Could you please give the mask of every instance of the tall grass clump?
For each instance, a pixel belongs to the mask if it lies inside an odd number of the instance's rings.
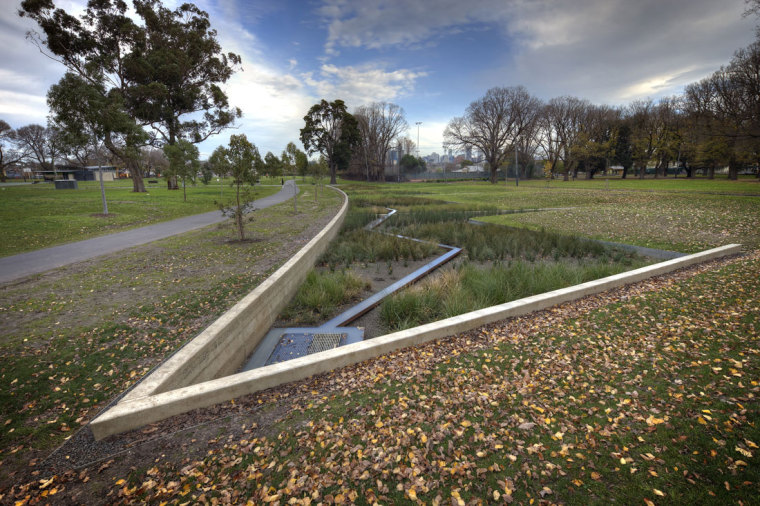
[[[476,261],[498,261],[523,258],[528,260],[570,258],[577,259],[591,257],[608,259],[612,258],[623,263],[634,260],[635,255],[610,248],[591,240],[550,232],[506,227],[494,225],[475,225],[464,222],[458,223],[454,226],[450,223],[429,222],[406,226],[398,230],[400,234],[464,248],[469,258]]]
[[[341,235],[337,240],[333,242],[320,259],[320,263],[334,268],[341,265],[347,266],[355,262],[366,262],[412,260],[418,260],[434,255],[440,251],[436,244],[422,243],[385,234],[359,229]]]
[[[349,302],[360,294],[364,290],[370,287],[370,283],[350,271],[328,272],[319,272],[312,270],[307,277],[294,298],[281,314],[282,318],[296,323],[307,324],[315,323],[324,319],[331,315],[337,307]]]
[[[381,307],[381,319],[389,331],[400,330],[533,295],[546,292],[623,272],[629,267],[619,263],[596,260],[580,262],[534,262],[516,261],[483,269],[471,264],[465,264],[419,283],[401,292],[386,298]]]
[[[403,227],[428,223],[461,222],[466,222],[471,218],[480,217],[490,215],[499,214],[499,209],[493,206],[480,206],[463,208],[463,206],[458,204],[447,204],[440,205],[430,205],[423,207],[414,207],[407,211],[401,211],[392,217],[392,227]]]

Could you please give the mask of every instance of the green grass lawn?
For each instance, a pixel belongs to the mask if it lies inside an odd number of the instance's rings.
[[[183,201],[183,191],[168,191],[163,180],[156,184],[147,184],[148,193],[133,193],[130,179],[105,183],[109,213],[107,217],[100,216],[102,206],[99,182],[79,182],[79,190],[56,190],[52,184],[46,183],[27,185],[0,187],[0,233],[3,239],[0,249],[0,256],[6,256],[92,237],[218,209],[216,202],[225,201],[232,197],[233,191],[226,180],[220,189],[219,184],[188,186],[187,191],[187,202]],[[252,198],[259,198],[279,192],[279,179],[276,186],[256,186]]]

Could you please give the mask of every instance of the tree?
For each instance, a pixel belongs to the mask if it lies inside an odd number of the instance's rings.
[[[0,120],[0,181],[5,182],[7,178],[7,168],[21,161],[26,158],[28,152],[24,148],[19,142],[16,131],[4,120]]]
[[[552,170],[556,173],[561,163],[564,180],[568,182],[571,171],[577,173],[577,162],[573,148],[578,142],[578,138],[586,112],[591,105],[588,101],[569,96],[552,98],[542,109],[538,122],[540,126],[537,138],[547,158],[552,164]]]
[[[330,174],[330,184],[336,184],[336,172],[339,166],[347,166],[354,148],[361,141],[356,118],[347,112],[344,101],[338,99],[330,103],[322,98],[321,102],[312,106],[304,118],[305,127],[300,130],[300,139],[308,154],[320,153],[325,158]]]
[[[173,11],[165,8],[156,0],[132,0],[138,22],[134,21],[124,0],[89,0],[86,11],[78,18],[55,6],[52,1],[24,0],[21,5],[20,15],[29,17],[38,23],[45,36],[31,34],[38,46],[43,47],[70,72],[82,78],[110,102],[109,107],[120,107],[134,126],[128,136],[104,123],[106,130],[104,142],[110,151],[123,160],[133,176],[133,191],[145,191],[140,168],[140,148],[150,141],[149,133],[136,131],[150,125],[150,135],[158,135],[170,146],[183,138],[192,142],[199,142],[231,125],[240,114],[240,110],[229,106],[226,95],[219,86],[229,78],[240,59],[232,53],[222,54],[214,31],[210,27],[207,14],[191,4],[184,4]]]
[[[186,186],[187,180],[194,181],[200,167],[198,147],[186,140],[180,140],[174,144],[166,144],[163,148],[164,153],[169,161],[169,169],[165,177],[179,178],[182,180],[183,196],[183,200],[186,201]]]
[[[183,138],[193,143],[201,142],[229,127],[242,115],[241,109],[229,106],[227,94],[219,86],[227,81],[241,62],[241,57],[233,53],[223,53],[217,39],[217,32],[211,28],[207,13],[186,2],[174,10],[167,9],[157,0],[134,0],[135,10],[144,23],[144,52],[133,52],[129,59],[129,76],[133,84],[128,90],[128,105],[138,119],[148,124],[167,144],[173,145]]]
[[[55,6],[52,1],[23,0],[19,15],[29,17],[38,23],[45,37],[32,33],[28,34],[40,48],[46,47],[50,57],[64,65],[69,73],[77,75],[101,95],[104,101],[109,103],[109,108],[122,108],[125,115],[132,124],[129,134],[122,136],[107,123],[103,122],[105,128],[104,143],[111,152],[125,163],[133,179],[133,192],[145,192],[139,161],[140,148],[148,142],[148,136],[137,122],[135,112],[127,110],[125,101],[131,84],[127,69],[137,62],[131,58],[132,52],[142,47],[143,31],[128,15],[126,3],[120,0],[90,0],[85,13],[78,18]],[[92,110],[91,115],[97,114],[98,110]]]
[[[426,169],[426,164],[424,160],[416,157],[410,154],[404,154],[400,162],[400,167],[404,173],[413,173],[424,172]],[[472,166],[472,161],[468,163]]]
[[[227,155],[227,149],[223,146],[218,146],[212,153],[208,161],[208,166],[218,177],[223,178],[229,174],[231,169],[229,157]]]
[[[620,120],[616,126],[613,145],[613,163],[623,166],[622,180],[626,178],[628,172],[633,165],[632,149],[631,142],[631,129],[626,120]]]
[[[63,149],[63,145],[59,130],[54,127],[44,127],[38,124],[32,124],[19,128],[16,132],[16,137],[20,145],[27,151],[30,158],[36,161],[42,170],[52,170],[57,178],[56,161],[62,153]]]
[[[267,175],[271,177],[276,177],[282,175],[282,171],[283,169],[281,160],[271,152],[267,152],[264,158],[263,172]]]
[[[103,89],[76,74],[67,72],[61,80],[48,91],[48,101],[54,122],[58,127],[63,149],[70,154],[74,154],[82,166],[95,154],[101,150],[107,136],[109,136],[111,144],[115,145],[117,135],[121,138],[132,136],[143,137],[145,132],[136,127],[120,106],[120,101],[104,95]],[[108,215],[108,210],[102,171],[102,157],[98,157],[101,197],[104,215]]]
[[[309,171],[312,175],[314,184],[315,202],[317,201],[318,195],[318,190],[320,182],[323,176],[329,172],[328,164],[323,156],[320,156],[318,160],[314,161],[314,160],[308,162]]]
[[[469,104],[464,116],[452,119],[444,130],[444,138],[447,146],[460,149],[475,148],[483,153],[488,164],[491,174],[490,181],[495,184],[497,180],[497,171],[513,151],[511,147],[528,126],[535,120],[539,111],[540,102],[529,94],[523,86],[506,88],[491,88],[483,97]]]
[[[375,102],[368,105],[357,108],[354,113],[357,120],[360,137],[359,145],[366,172],[367,180],[380,180],[384,178],[387,154],[401,134],[408,129],[408,125],[403,108],[393,103],[381,102]]]
[[[240,242],[245,239],[243,218],[245,213],[245,207],[248,202],[250,194],[245,189],[245,184],[252,185],[256,183],[258,176],[258,169],[262,164],[260,155],[255,145],[248,140],[245,134],[230,136],[229,146],[227,148],[220,146],[211,154],[210,163],[219,170],[229,170],[233,178],[232,185],[235,189],[234,202],[227,205],[219,203],[220,209],[227,215],[233,217]]]

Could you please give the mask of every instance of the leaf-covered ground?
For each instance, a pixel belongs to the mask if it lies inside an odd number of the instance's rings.
[[[280,423],[266,428],[222,420],[215,427],[229,436],[207,437],[203,453],[170,453],[157,444],[151,461],[123,454],[109,462],[51,476],[43,475],[2,492],[0,500],[29,502],[101,502],[305,504],[312,503],[434,503],[460,505],[480,502],[665,504],[670,503],[752,504],[760,497],[760,404],[760,253],[714,262],[658,279],[650,280],[420,347],[403,350],[288,387],[251,396],[228,408],[232,412],[255,411],[255,406],[289,405],[289,412]],[[106,470],[118,466],[117,475]]]
[[[295,215],[290,201],[252,214],[246,226],[249,242],[242,243],[231,240],[235,233],[230,222],[210,227],[71,266],[4,285],[0,291],[0,420],[0,490],[15,478],[8,475],[43,460],[49,452],[89,422],[104,406],[261,282],[314,235],[333,217],[343,199],[336,192],[328,192],[315,203],[310,190],[299,203],[299,214]]]

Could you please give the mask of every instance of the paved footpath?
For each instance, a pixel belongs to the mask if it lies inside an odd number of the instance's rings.
[[[227,219],[219,210],[186,217],[85,240],[0,258],[0,284],[49,270],[147,243],[221,222]],[[277,193],[254,201],[249,208],[262,209],[281,203],[293,197],[295,181],[287,180],[281,190]]]

